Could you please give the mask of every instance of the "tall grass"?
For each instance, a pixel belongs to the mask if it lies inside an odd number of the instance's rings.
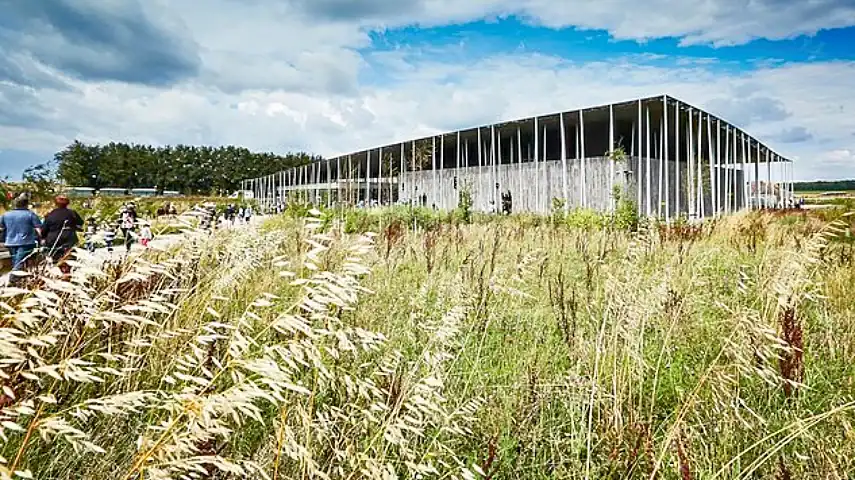
[[[459,218],[415,210],[321,212],[296,210],[260,225],[207,234],[195,233],[173,249],[102,269],[80,268],[69,282],[47,279],[38,291],[3,290],[0,336],[2,478],[449,478],[846,478],[855,474],[855,414],[853,301],[849,290],[855,275],[843,224],[761,214],[739,215],[703,226],[666,228],[642,222],[636,232],[577,213],[565,222],[524,216]]]

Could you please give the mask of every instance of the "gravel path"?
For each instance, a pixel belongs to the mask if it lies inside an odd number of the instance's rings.
[[[106,247],[97,248],[93,253],[81,255],[79,260],[84,266],[100,268],[106,261],[113,259],[119,260],[128,256],[134,257],[141,255],[150,250],[165,250],[187,238],[187,234],[175,234],[159,235],[150,241],[148,247],[143,247],[136,238],[132,245],[130,252],[127,251],[119,232],[114,243],[113,251],[109,252]],[[0,274],[0,288],[8,285],[10,273]],[[229,226],[224,222],[217,228],[240,228],[247,225],[243,223],[238,223],[233,227]],[[263,220],[263,216],[256,216],[251,219],[251,224],[255,224]],[[51,273],[58,277],[61,273],[57,267],[51,267]],[[82,248],[82,244],[78,247]]]

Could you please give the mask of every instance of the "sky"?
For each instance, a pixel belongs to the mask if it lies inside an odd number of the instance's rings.
[[[53,154],[76,139],[87,143],[128,142],[158,145],[175,144],[241,145],[257,151],[304,151],[327,156],[488,123],[656,95],[667,94],[707,110],[748,131],[782,155],[795,160],[795,178],[802,180],[855,178],[855,0],[647,0],[465,0],[0,0],[0,175],[16,179],[27,166],[52,159]]]

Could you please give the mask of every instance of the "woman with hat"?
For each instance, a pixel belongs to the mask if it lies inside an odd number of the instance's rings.
[[[43,244],[46,250],[47,254],[66,276],[70,274],[70,266],[66,263],[78,241],[77,233],[83,226],[84,222],[78,213],[68,207],[69,199],[64,195],[60,195],[55,198],[56,208],[47,214],[44,220],[42,230]]]

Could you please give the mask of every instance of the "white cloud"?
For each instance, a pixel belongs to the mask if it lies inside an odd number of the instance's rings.
[[[363,25],[440,25],[515,15],[527,18],[531,23],[553,27],[575,27],[609,31],[615,38],[639,40],[667,37],[680,37],[683,44],[703,44],[728,45],[741,44],[757,38],[782,39],[814,34],[821,29],[855,26],[855,4],[850,0],[814,0],[806,2],[795,2],[788,0],[708,0],[701,2],[686,2],[670,0],[651,0],[644,2],[613,0],[588,1],[584,0],[470,0],[465,2],[456,0],[286,0],[285,4],[316,16],[341,21],[353,21]]]
[[[821,27],[854,23],[852,2],[837,2],[823,10],[814,3],[781,5],[771,0],[746,3],[724,0],[685,4],[657,0],[653,3],[618,1],[564,3],[544,0],[475,0],[468,2],[445,0],[406,0],[394,10],[382,9],[383,0],[355,0],[346,15],[318,18],[324,6],[336,5],[335,1],[314,4],[314,18],[295,0],[276,2],[264,0],[217,0],[201,6],[197,0],[177,0],[144,5],[150,18],[169,17],[170,33],[183,29],[198,47],[199,75],[167,87],[136,85],[112,81],[91,82],[65,76],[40,64],[37,71],[70,88],[35,88],[0,84],[0,106],[4,90],[26,99],[28,111],[35,112],[25,125],[9,126],[0,115],[0,148],[37,151],[49,154],[75,138],[92,142],[125,141],[158,144],[190,143],[237,144],[260,150],[304,149],[329,155],[484,123],[665,93],[706,108],[742,126],[786,156],[804,159],[795,171],[804,178],[855,176],[855,166],[833,153],[855,151],[855,101],[851,97],[851,78],[855,78],[855,63],[833,62],[788,65],[775,62],[746,73],[723,72],[709,61],[664,62],[660,59],[634,57],[582,64],[551,56],[520,52],[475,59],[468,56],[464,45],[426,55],[406,48],[380,53],[363,53],[370,44],[367,28],[415,23],[444,24],[512,13],[527,14],[534,23],[609,29],[617,38],[643,38],[667,35],[685,36],[685,42],[737,43],[758,36],[777,38],[812,32]],[[810,132],[812,137],[800,143],[780,143],[781,132]],[[777,21],[759,23],[763,15]]]

